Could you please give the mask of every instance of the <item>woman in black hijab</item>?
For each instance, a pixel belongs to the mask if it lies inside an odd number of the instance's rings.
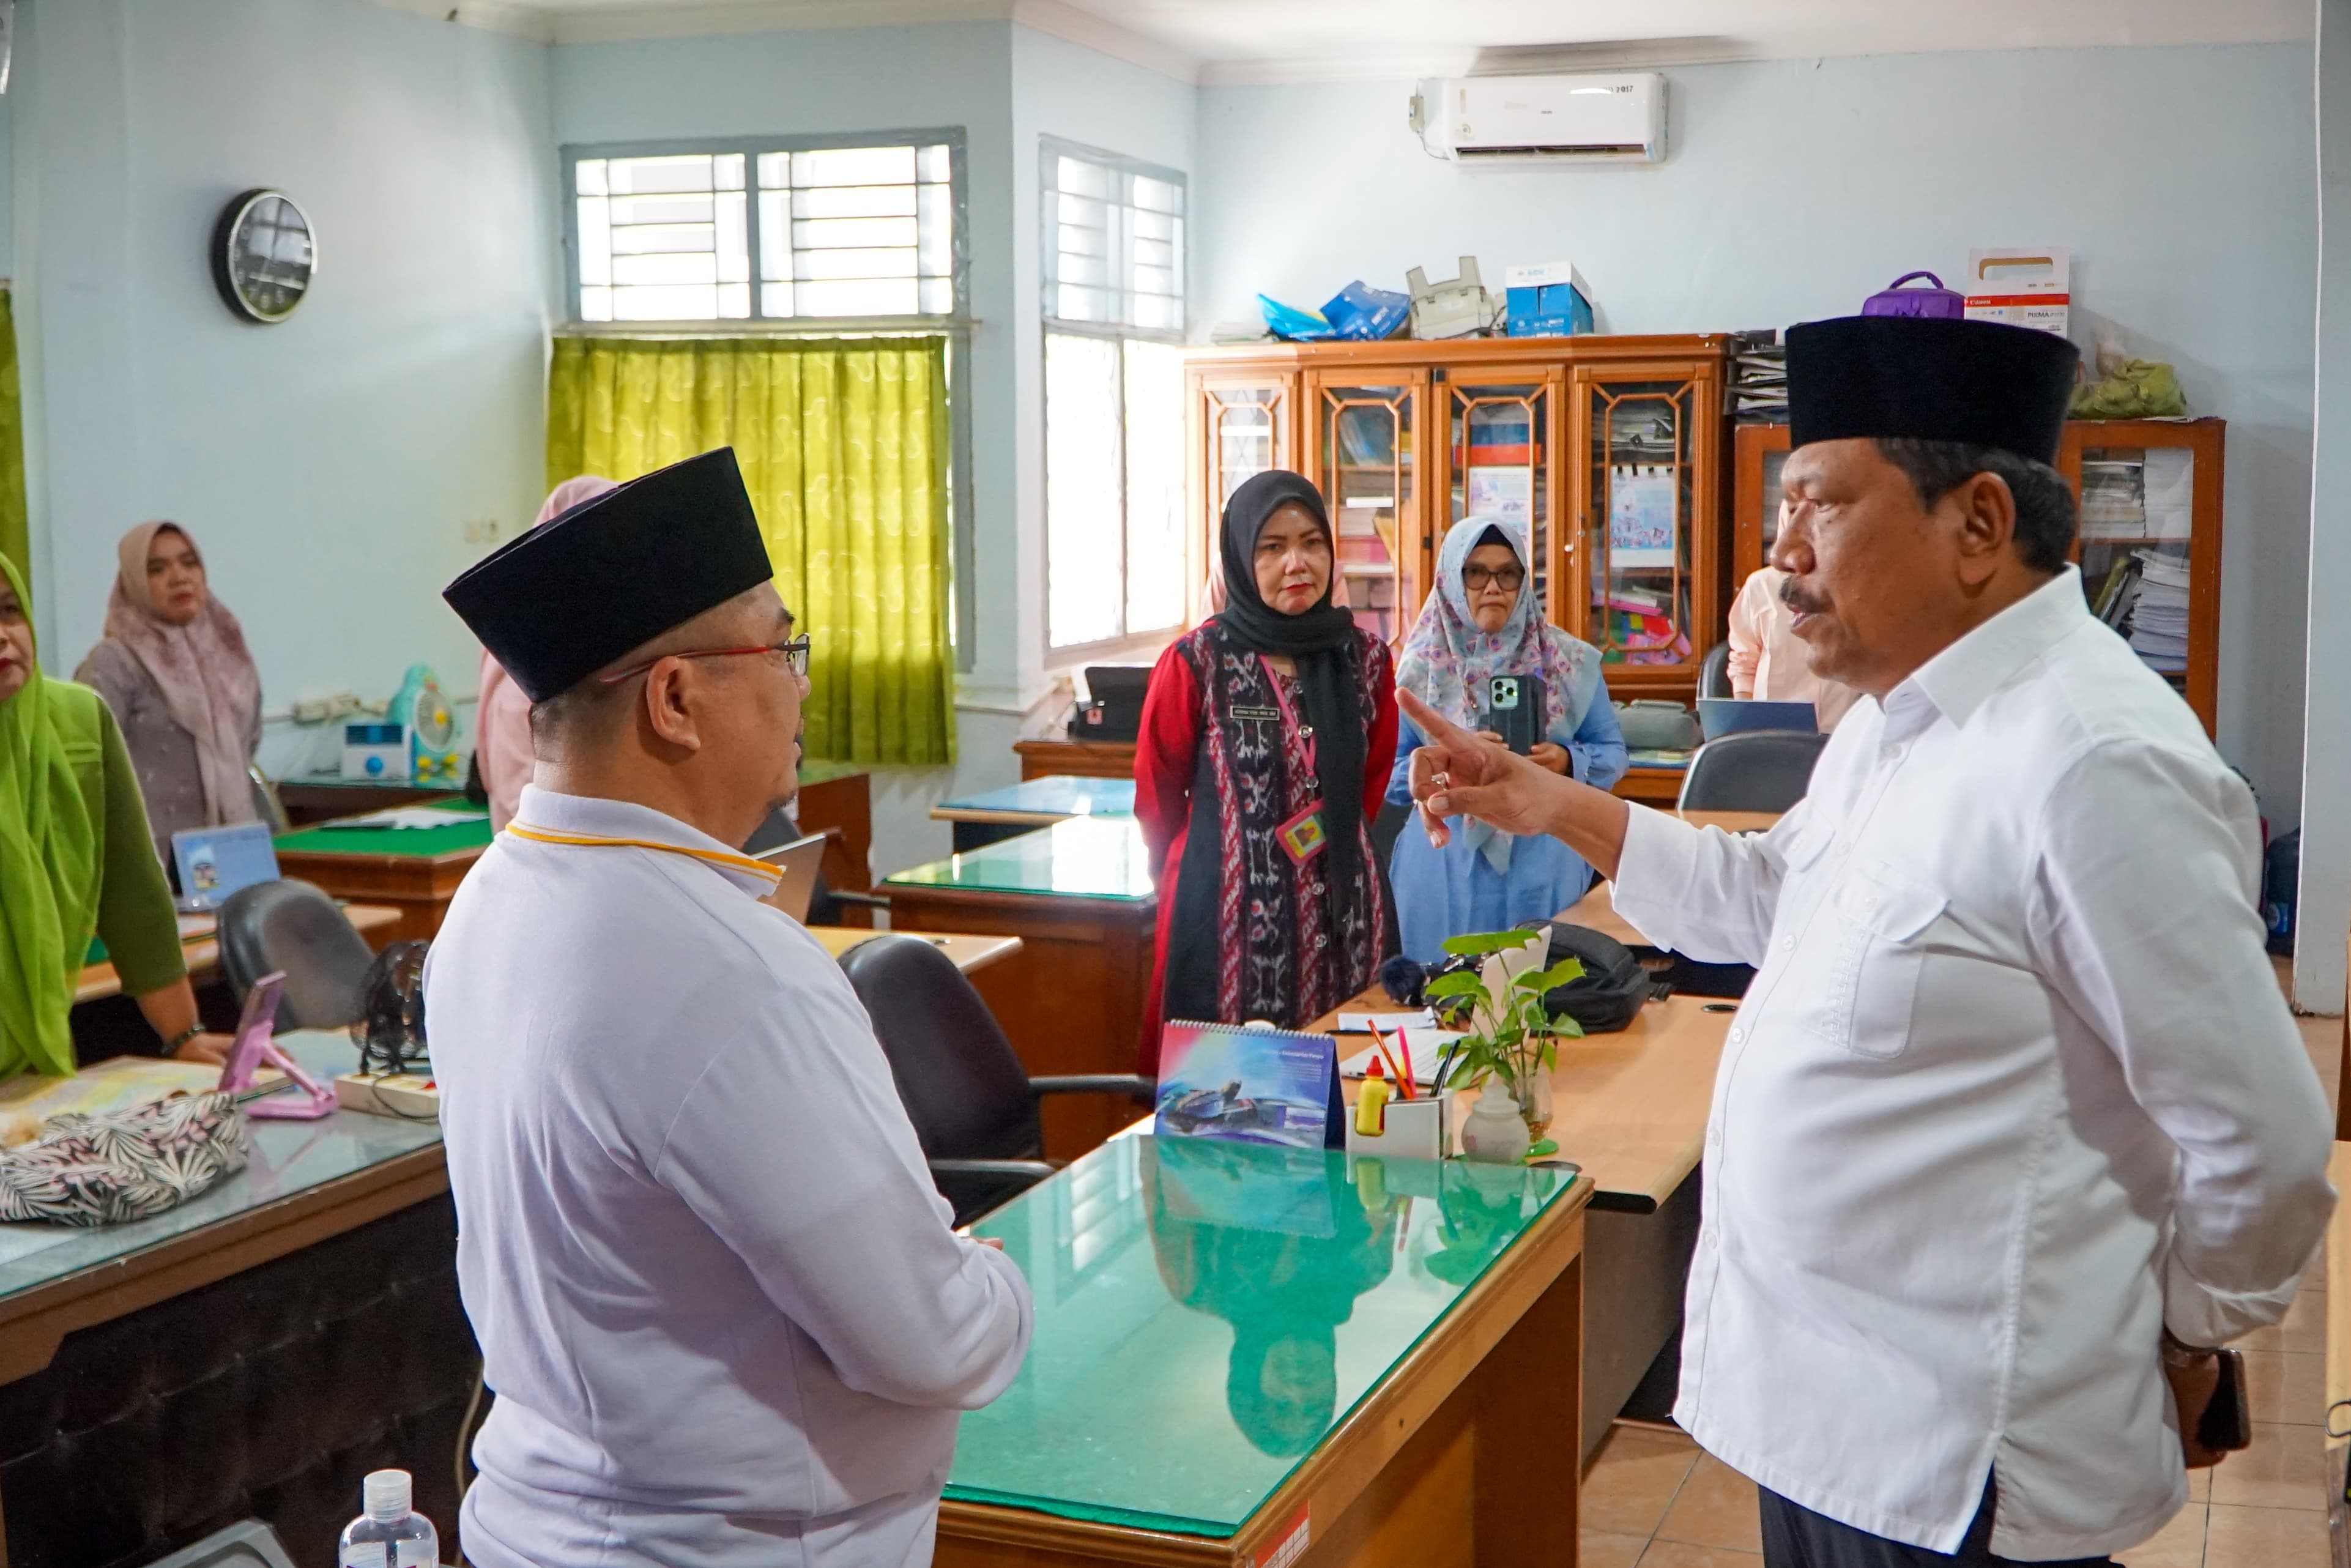
[[[1226,506],[1220,544],[1227,607],[1167,649],[1155,670],[1144,708],[1136,760],[1136,808],[1156,870],[1159,902],[1156,956],[1138,1060],[1141,1071],[1155,1073],[1162,1021],[1178,1019],[1301,1026],[1367,987],[1384,956],[1384,897],[1369,836],[1395,749],[1398,723],[1388,649],[1331,601],[1334,570],[1332,531],[1320,493],[1298,474],[1272,470],[1241,484]]]

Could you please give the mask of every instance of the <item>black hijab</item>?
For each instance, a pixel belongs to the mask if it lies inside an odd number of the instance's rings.
[[[1358,696],[1357,640],[1351,612],[1331,602],[1337,574],[1335,539],[1320,491],[1301,476],[1279,469],[1255,475],[1237,488],[1225,507],[1220,545],[1227,605],[1216,617],[1228,642],[1242,650],[1293,659],[1302,690],[1302,721],[1313,730],[1318,785],[1333,875],[1343,882],[1355,869],[1364,784],[1365,724]],[[1256,583],[1255,555],[1259,535],[1278,507],[1294,501],[1311,514],[1333,546],[1332,575],[1317,604],[1298,615],[1285,615],[1265,602]]]

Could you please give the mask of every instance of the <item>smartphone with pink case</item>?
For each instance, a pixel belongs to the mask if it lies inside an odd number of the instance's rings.
[[[309,1120],[323,1118],[338,1108],[333,1090],[322,1086],[274,1043],[274,1020],[286,976],[280,971],[259,977],[247,996],[217,1089],[241,1096],[252,1092],[257,1069],[265,1062],[282,1072],[300,1095],[268,1090],[242,1103],[241,1109],[252,1118]]]

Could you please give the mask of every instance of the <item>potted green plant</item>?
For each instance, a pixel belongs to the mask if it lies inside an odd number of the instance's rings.
[[[1448,1090],[1480,1087],[1489,1079],[1499,1079],[1511,1096],[1527,1128],[1532,1156],[1557,1152],[1546,1134],[1552,1119],[1549,1075],[1556,1061],[1559,1039],[1582,1037],[1583,1030],[1571,1015],[1551,1015],[1544,1004],[1549,992],[1583,976],[1581,962],[1572,957],[1545,968],[1539,965],[1546,946],[1540,933],[1511,931],[1455,936],[1443,943],[1447,954],[1479,960],[1478,967],[1439,976],[1428,983],[1424,995],[1443,1026],[1465,1031],[1455,1048],[1457,1063],[1444,1086]]]

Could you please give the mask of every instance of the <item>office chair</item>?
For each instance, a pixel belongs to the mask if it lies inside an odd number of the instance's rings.
[[[287,975],[277,1017],[277,1028],[341,1028],[359,1016],[361,988],[373,957],[371,948],[331,899],[309,883],[280,878],[248,886],[229,896],[219,910],[217,928],[221,967],[240,1003],[258,977],[278,970]]]
[[[291,825],[272,781],[255,765],[248,764],[251,797],[257,819],[268,824],[274,833],[287,831]]]
[[[1679,794],[1678,808],[1684,810],[1781,812],[1791,809],[1807,791],[1811,772],[1828,737],[1819,732],[1756,730],[1728,735],[1702,745],[1691,759]]]
[[[868,1012],[936,1184],[956,1208],[956,1223],[966,1224],[1052,1174],[1056,1167],[1043,1159],[1039,1100],[1049,1093],[1120,1094],[1150,1104],[1156,1091],[1151,1080],[1134,1075],[1029,1076],[977,990],[939,947],[917,935],[880,936],[851,949],[840,963]]]
[[[1708,650],[1702,659],[1698,678],[1697,695],[1701,698],[1730,699],[1736,695],[1729,680],[1728,668],[1730,648],[1726,642],[1718,643]]]

